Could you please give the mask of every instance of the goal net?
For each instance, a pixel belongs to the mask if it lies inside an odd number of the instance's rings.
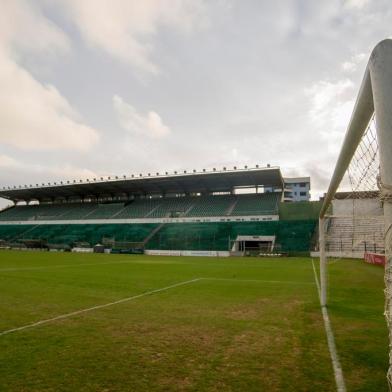
[[[325,237],[325,247],[327,258],[335,258],[352,257],[361,258],[365,255],[384,255],[384,225],[383,212],[378,183],[380,172],[379,149],[377,136],[375,115],[373,115],[358,145],[328,210],[325,219],[324,233]]]
[[[392,40],[388,39],[379,43],[372,52],[346,134],[320,214],[319,229],[320,275],[321,290],[320,299],[322,307],[327,306],[328,298],[328,263],[331,259],[344,257],[363,258],[370,262],[385,264],[385,315],[389,330],[390,342],[390,365],[388,373],[389,387],[392,391],[392,270],[392,110]]]

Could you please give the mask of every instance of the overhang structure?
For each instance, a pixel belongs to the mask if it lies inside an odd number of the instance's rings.
[[[43,202],[66,202],[78,200],[84,201],[99,200],[127,200],[140,197],[201,194],[206,195],[216,193],[229,193],[239,188],[266,187],[283,188],[283,178],[279,167],[271,167],[259,168],[250,168],[219,171],[215,170],[198,172],[185,172],[163,175],[158,173],[145,175],[101,178],[95,178],[87,180],[78,180],[44,184],[40,186],[26,185],[22,186],[4,187],[0,190],[0,197],[11,201],[15,203],[36,201]]]

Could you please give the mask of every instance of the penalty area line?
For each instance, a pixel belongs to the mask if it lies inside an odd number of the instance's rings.
[[[0,332],[0,336],[6,335],[10,333],[16,332],[35,327],[52,322],[68,318],[74,316],[82,314],[88,312],[108,307],[130,301],[138,299],[142,297],[148,296],[174,288],[193,283],[201,280],[200,278],[196,278],[191,280],[180,282],[172,285],[157,289],[149,291],[136,295],[108,303],[94,306],[92,307],[79,310],[68,313],[51,318],[42,320],[29,324]]]
[[[342,369],[337,351],[336,346],[335,340],[328,312],[326,306],[321,306],[321,311],[322,313],[327,340],[329,350],[337,389],[338,392],[346,392],[346,387]],[[321,302],[320,286],[315,267],[313,259],[312,258],[312,263],[313,271],[318,293],[319,299]]]

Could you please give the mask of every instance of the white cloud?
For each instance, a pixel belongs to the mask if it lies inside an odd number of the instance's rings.
[[[345,6],[350,9],[350,8],[357,9],[361,9],[365,7],[369,2],[369,0],[346,0],[345,2]]]
[[[322,80],[315,83],[309,88],[305,89],[305,92],[310,99],[310,105],[309,116],[311,121],[325,137],[333,137],[333,132],[338,132],[340,136],[343,130],[345,130],[348,124],[354,103],[355,89],[354,83],[349,79],[344,79],[334,82]]]
[[[353,63],[355,62],[345,61],[347,62],[342,63],[342,67],[343,71],[350,72],[354,72],[357,68],[357,64]]]
[[[0,168],[6,168],[13,167],[17,166],[17,161],[13,158],[6,155],[0,155]]]
[[[63,33],[38,11],[25,2],[21,1],[6,1],[2,5],[2,12],[0,18],[0,116],[1,120],[0,137],[0,142],[9,145],[23,149],[69,149],[88,150],[99,138],[97,131],[81,122],[77,113],[54,86],[42,84],[14,59],[21,53],[35,51],[49,53],[55,51],[65,51],[68,47],[68,41]]]
[[[68,180],[77,179],[75,180],[81,179],[83,180],[97,178],[98,174],[90,169],[77,167],[69,164],[52,167],[48,169],[48,176],[55,179]],[[37,166],[34,171],[41,172],[46,169],[45,167]]]
[[[367,57],[365,53],[361,53],[351,57],[351,59],[342,63],[342,70],[348,73],[352,73],[356,71],[358,69],[358,65],[359,65],[366,60]]]
[[[44,51],[47,54],[51,52],[64,52],[70,50],[70,43],[68,37],[52,22],[41,13],[39,7],[33,7],[29,2],[22,0],[2,0],[1,4],[0,23],[0,44],[3,50],[13,51],[15,49],[31,52],[40,52]]]
[[[146,0],[140,1],[114,0],[60,0],[86,42],[93,47],[99,48],[114,57],[140,70],[155,74],[159,72],[158,66],[152,61],[151,56],[153,45],[151,38],[156,35],[159,27],[166,26],[188,32],[203,20],[203,4],[201,0]]]
[[[312,131],[318,136],[318,143],[313,147],[317,148],[317,160],[313,152],[307,155],[307,161],[304,165],[305,170],[312,178],[313,197],[322,195],[326,190],[329,184],[331,174],[334,168],[338,154],[341,148],[343,139],[353,110],[357,91],[357,86],[349,79],[346,78],[335,81],[321,80],[315,83],[309,88],[305,89],[305,93],[308,97],[309,101],[309,108],[307,112],[309,127],[313,127]]]
[[[113,98],[113,106],[119,122],[122,127],[133,134],[139,136],[146,136],[150,138],[162,138],[169,135],[171,132],[170,128],[164,124],[159,114],[154,111],[150,111],[145,115],[140,114],[133,106],[126,102],[119,96],[115,95]]]
[[[0,142],[9,145],[24,149],[72,149],[87,150],[98,141],[98,134],[94,129],[79,122],[77,115],[65,98],[51,85],[44,86],[36,80],[26,71],[0,52],[0,115],[1,121]]]
[[[59,182],[62,180],[71,180],[75,179],[77,180],[84,179],[82,180],[97,178],[98,174],[91,170],[66,163],[48,167],[47,165],[36,164],[32,164],[28,162],[17,160],[7,155],[2,154],[0,157],[0,169],[6,169],[5,176],[9,178],[8,184],[22,185],[36,182],[38,178],[44,178],[48,181],[55,181]],[[23,183],[15,183],[15,177],[23,177],[24,179]]]

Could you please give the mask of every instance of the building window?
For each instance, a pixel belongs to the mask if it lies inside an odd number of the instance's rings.
[[[300,192],[300,196],[305,196],[308,194],[305,192]]]
[[[299,186],[302,187],[306,187],[307,183],[300,183]]]

